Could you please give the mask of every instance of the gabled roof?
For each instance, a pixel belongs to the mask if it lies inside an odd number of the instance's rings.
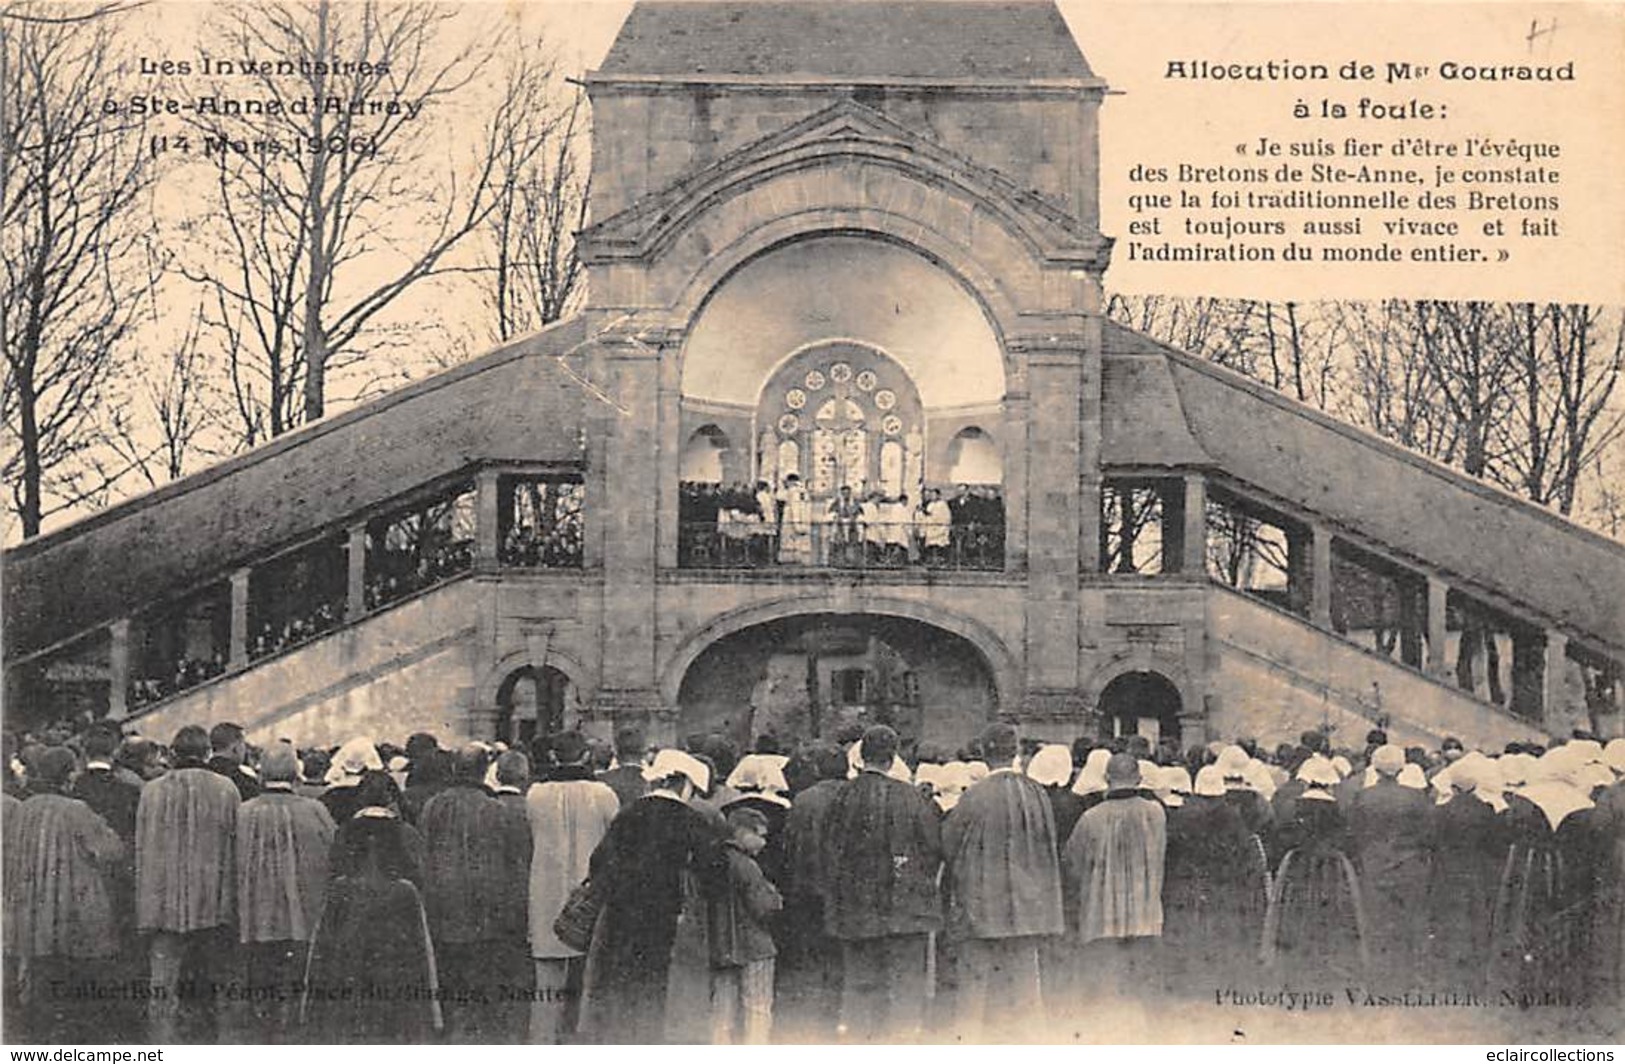
[[[1572,523],[1557,514],[1297,402],[1253,380],[1108,322],[1104,327],[1106,351],[1164,355],[1184,419],[1201,448],[1224,474],[1305,509],[1387,548],[1543,614],[1547,618],[1606,642],[1615,654],[1625,648],[1625,545]]]
[[[1120,467],[1186,468],[1211,466],[1214,462],[1193,435],[1186,420],[1167,360],[1159,350],[1146,351],[1129,345],[1127,338],[1135,335],[1108,326],[1104,333],[1102,371],[1102,463]]]
[[[1089,79],[1094,76],[1054,3],[1049,0],[1007,0],[1003,2],[945,0],[743,0],[645,0],[635,5],[594,79],[655,78],[702,81],[708,77],[774,79],[849,79],[859,81],[1054,81]]]
[[[5,653],[9,657],[25,654],[187,590],[233,566],[348,519],[352,515],[463,469],[474,459],[577,459],[585,393],[552,358],[582,346],[588,337],[585,320],[577,317],[365,404],[292,432],[253,450],[15,547],[4,554]]]
[[[1006,216],[1036,246],[1084,265],[1098,261],[1101,266],[1112,242],[1074,217],[1064,206],[998,172],[951,150],[874,109],[846,98],[731,152],[583,230],[580,241],[585,258],[641,258],[660,246],[689,216],[709,207],[731,188],[748,186],[775,172],[805,165],[819,156],[838,155],[844,164],[861,157],[916,171],[928,171],[969,191],[996,213]]]

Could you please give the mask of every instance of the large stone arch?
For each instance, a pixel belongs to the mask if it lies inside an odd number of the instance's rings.
[[[818,593],[803,593],[734,609],[714,617],[682,639],[659,669],[659,688],[663,704],[676,706],[685,673],[705,649],[726,636],[771,621],[800,616],[822,614],[866,614],[902,618],[933,626],[965,639],[981,653],[992,674],[1001,710],[1020,705],[1022,669],[1003,639],[980,622],[928,602],[831,590]]]

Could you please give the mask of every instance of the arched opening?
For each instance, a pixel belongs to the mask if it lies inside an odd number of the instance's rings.
[[[956,484],[964,484],[976,487],[999,487],[1002,483],[1002,461],[998,448],[989,434],[979,427],[971,426],[959,431],[949,445],[947,480]]]
[[[959,747],[975,736],[998,711],[998,697],[992,667],[970,641],[929,624],[905,618],[859,614],[814,614],[774,620],[727,635],[704,649],[688,668],[679,689],[680,733],[721,732],[743,746],[768,733],[786,745],[810,738],[832,739],[875,722],[896,727],[906,745],[927,742]]]
[[[1166,677],[1154,671],[1128,671],[1112,679],[1100,693],[1099,707],[1104,738],[1144,735],[1154,746],[1165,741],[1178,745],[1181,739],[1179,718],[1182,702],[1178,688]]]
[[[726,434],[715,425],[703,425],[690,435],[682,453],[680,479],[686,483],[721,484],[725,479],[725,457],[730,449],[730,442]]]
[[[573,684],[563,672],[551,666],[538,667],[527,665],[511,672],[499,686],[497,700],[499,709],[496,738],[516,747],[526,749],[535,737],[564,730],[567,725],[567,709],[574,701]]]
[[[684,345],[680,389],[685,402],[706,404],[708,410],[751,409],[766,379],[786,356],[811,345],[846,338],[886,351],[917,384],[927,410],[996,405],[1005,397],[1004,351],[981,303],[947,269],[916,251],[877,238],[829,233],[782,244],[747,261],[718,284],[696,316]]]

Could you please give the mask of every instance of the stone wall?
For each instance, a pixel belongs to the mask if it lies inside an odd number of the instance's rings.
[[[758,90],[695,85],[629,88],[599,84],[591,90],[594,118],[593,191],[595,216],[605,218],[727,154],[782,129],[844,97],[852,97],[951,150],[1010,175],[1021,175],[1023,184],[1050,197],[1087,225],[1098,224],[1097,104],[1078,95],[1003,92],[996,94],[945,90],[827,88]]]
[[[234,721],[246,727],[249,741],[261,744],[286,737],[299,745],[336,745],[357,735],[402,742],[413,732],[426,730],[445,742],[472,736],[472,664],[478,654],[478,613],[489,593],[477,582],[465,578],[406,601],[358,624],[263,662],[243,673],[229,675],[185,693],[131,722],[135,731],[166,743],[180,727]]]

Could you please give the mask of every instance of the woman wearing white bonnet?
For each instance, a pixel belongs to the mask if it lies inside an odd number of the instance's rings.
[[[1072,780],[1073,766],[1071,748],[1061,744],[1048,744],[1039,749],[1033,756],[1026,767],[1026,774],[1045,789],[1050,801],[1054,819],[1058,852],[1062,850],[1086,807],[1083,798],[1068,788]]]
[[[1425,791],[1427,787],[1427,779],[1420,765],[1413,763],[1406,763],[1398,774],[1397,781],[1400,786],[1419,791]]]
[[[1266,966],[1277,970],[1271,975],[1320,989],[1353,985],[1364,978],[1368,969],[1366,941],[1368,930],[1359,881],[1352,862],[1343,849],[1347,829],[1334,791],[1339,781],[1330,761],[1312,759],[1301,766],[1298,775],[1307,787],[1295,805],[1289,834],[1294,843],[1283,857],[1273,879],[1263,935],[1263,955]]]
[[[1222,771],[1215,765],[1209,765],[1202,768],[1197,772],[1193,786],[1193,793],[1198,796],[1212,798],[1223,798],[1226,792]]]
[[[963,794],[974,782],[970,767],[966,762],[955,760],[941,767],[936,792],[935,801],[939,809],[944,813],[951,812]]]
[[[1194,997],[1234,979],[1237,958],[1255,958],[1268,896],[1266,864],[1262,848],[1246,827],[1238,810],[1225,800],[1223,778],[1215,765],[1200,768],[1194,787],[1185,769],[1174,765],[1157,770],[1157,794],[1169,805],[1163,894],[1164,904],[1163,953],[1166,976],[1171,990]]]
[[[375,746],[368,738],[356,737],[343,744],[335,754],[326,777],[328,786],[321,798],[335,824],[343,824],[359,810],[356,800],[357,788],[368,772],[383,773],[385,766]],[[400,809],[400,792],[393,779],[388,779],[395,809]]]
[[[1425,901],[1428,911],[1431,975],[1444,986],[1477,986],[1490,962],[1491,930],[1496,894],[1508,843],[1507,828],[1496,807],[1506,808],[1499,794],[1499,772],[1494,763],[1475,750],[1451,764],[1443,802],[1432,810],[1434,822],[1432,859]]]
[[[1093,802],[1100,800],[1108,790],[1105,774],[1105,769],[1111,758],[1111,751],[1102,747],[1096,747],[1089,752],[1075,782],[1072,787],[1072,792]]]
[[[1625,776],[1625,738],[1613,738],[1604,746],[1603,761],[1616,775]]]
[[[1558,747],[1539,757],[1515,754],[1502,757],[1509,785],[1513,783],[1505,816],[1512,839],[1497,893],[1495,959],[1499,962],[1491,980],[1516,992],[1575,995],[1586,969],[1583,928],[1573,926],[1590,887],[1583,872],[1575,864],[1571,855],[1590,842],[1592,799],[1569,780],[1569,763],[1573,755]]]
[[[1072,764],[1070,748],[1060,744],[1049,744],[1040,748],[1033,756],[1026,767],[1026,775],[1042,786],[1049,787],[1064,787],[1072,781]]]

